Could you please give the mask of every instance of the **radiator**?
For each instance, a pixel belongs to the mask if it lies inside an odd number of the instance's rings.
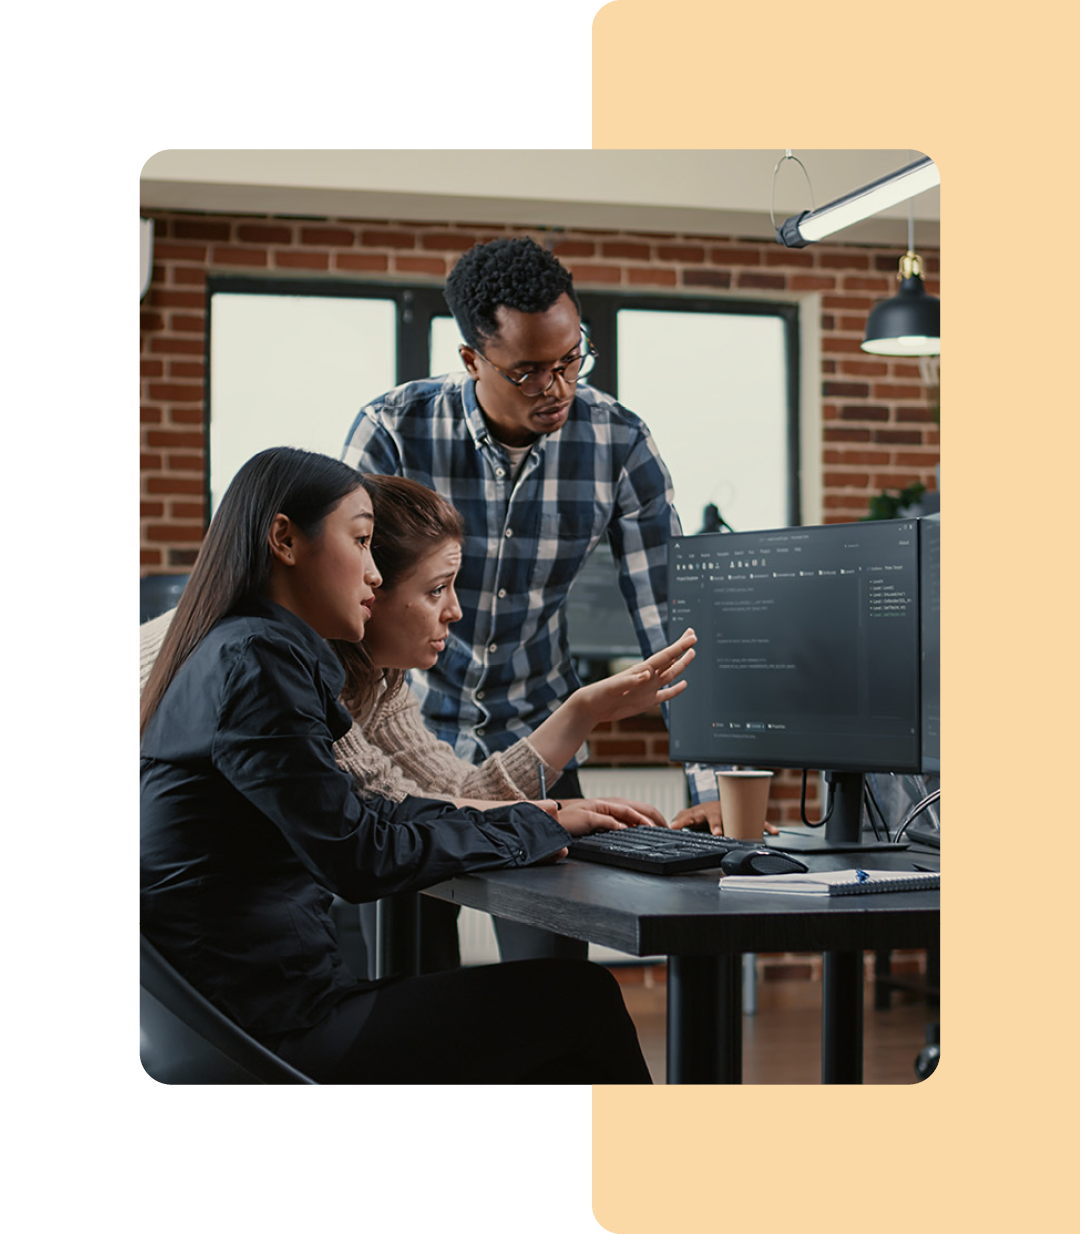
[[[644,802],[655,807],[669,820],[688,804],[686,776],[678,767],[657,767],[599,768],[581,767],[578,772],[584,795],[589,797],[616,796]]]
[[[657,767],[597,768],[583,767],[578,770],[584,795],[591,797],[616,796],[641,801],[654,806],[670,821],[688,802],[685,774],[679,768]],[[498,962],[499,957],[493,924],[489,915],[469,908],[462,908],[459,920],[459,938],[463,965],[475,965]],[[600,963],[643,962],[640,958],[591,943],[588,957]]]

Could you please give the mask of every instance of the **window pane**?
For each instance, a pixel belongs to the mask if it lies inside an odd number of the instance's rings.
[[[463,342],[454,318],[450,315],[433,317],[431,321],[430,359],[430,375],[439,375],[463,371],[463,365],[457,349]]]
[[[210,485],[213,510],[239,467],[256,452],[274,445],[294,446],[339,457],[350,426],[360,407],[395,384],[396,314],[394,301],[381,299],[227,293],[212,296],[210,355]]]
[[[735,531],[788,526],[788,412],[783,320],[779,317],[725,313],[624,309],[617,311],[619,401],[645,420],[673,477],[676,505],[687,534],[701,531],[705,506],[712,502]]]

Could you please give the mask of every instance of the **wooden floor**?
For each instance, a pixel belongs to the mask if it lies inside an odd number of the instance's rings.
[[[819,1084],[821,1079],[821,985],[810,981],[758,983],[756,1013],[743,1016],[743,1082],[751,1084]],[[915,1059],[926,1044],[926,1026],[939,1020],[937,1008],[927,1008],[924,998],[910,993],[893,992],[889,1010],[873,1010],[873,985],[867,982],[864,1016],[863,1080],[868,1084],[916,1084]],[[665,1083],[666,985],[647,969],[618,973],[625,1001],[637,1028],[642,1047],[655,1083]]]

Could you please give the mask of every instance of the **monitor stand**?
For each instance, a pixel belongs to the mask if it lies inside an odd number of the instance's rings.
[[[765,844],[782,850],[815,854],[894,852],[905,851],[909,845],[905,842],[880,841],[870,836],[864,837],[862,830],[864,779],[862,773],[826,771],[823,776],[828,785],[832,806],[830,815],[824,826],[824,832],[781,828],[779,836],[767,837]]]

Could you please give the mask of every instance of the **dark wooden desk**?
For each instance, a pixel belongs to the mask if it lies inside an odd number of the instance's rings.
[[[937,948],[939,936],[940,892],[908,892],[832,898],[720,893],[717,871],[662,877],[638,874],[571,859],[558,864],[456,877],[430,888],[424,894],[603,945],[637,956],[667,955],[668,961],[668,1083],[741,1082],[742,954],[750,952],[825,952],[823,995],[823,1082],[862,1082],[862,990],[863,952],[896,948]],[[909,854],[876,854],[863,863],[875,868],[912,869]],[[819,870],[853,865],[849,858],[817,857],[812,864]]]

